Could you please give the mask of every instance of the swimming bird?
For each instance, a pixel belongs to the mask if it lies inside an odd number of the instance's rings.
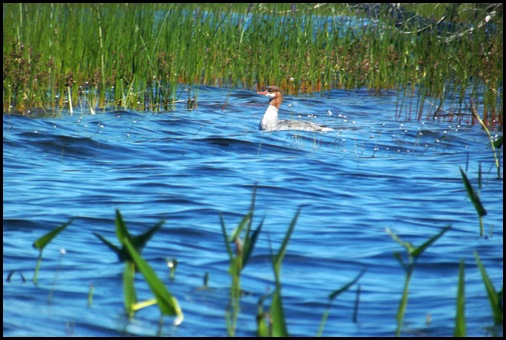
[[[270,98],[268,106],[260,123],[259,128],[260,130],[271,131],[289,130],[310,131],[324,132],[331,131],[334,129],[309,122],[289,120],[278,120],[278,116],[279,108],[283,100],[283,97],[278,86],[269,86],[266,91],[260,92],[256,92]]]

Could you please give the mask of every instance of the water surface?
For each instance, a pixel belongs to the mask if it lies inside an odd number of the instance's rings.
[[[419,245],[448,225],[453,228],[423,254],[412,278],[403,334],[422,336],[453,336],[459,260],[466,259],[466,312],[468,335],[487,335],[493,323],[487,296],[472,253],[477,250],[497,290],[503,285],[503,182],[497,179],[487,135],[480,127],[455,122],[395,120],[397,95],[390,93],[374,96],[362,91],[333,91],[326,97],[286,97],[281,110],[282,119],[306,119],[335,128],[330,133],[288,132],[265,133],[257,130],[267,99],[252,92],[201,87],[197,110],[187,110],[182,103],[175,111],[159,113],[112,111],[91,115],[85,109],[60,118],[35,119],[7,115],[3,116],[3,144],[4,216],[3,223],[4,335],[11,336],[87,336],[128,335],[226,336],[225,312],[229,290],[228,260],[218,216],[222,213],[230,233],[250,207],[254,183],[258,183],[254,225],[265,217],[264,226],[252,259],[243,273],[242,285],[247,294],[242,298],[237,335],[255,336],[256,303],[262,295],[275,289],[270,254],[276,252],[297,209],[303,207],[284,260],[281,277],[289,334],[300,336],[315,336],[330,293],[353,279],[364,268],[357,323],[352,321],[357,284],[333,302],[324,336],[392,336],[396,328],[396,314],[403,287],[404,273],[392,253],[404,250],[384,230],[390,228],[404,240]],[[124,315],[122,284],[123,263],[92,234],[96,231],[117,244],[114,226],[114,209],[120,209],[131,232],[137,235],[162,219],[167,221],[145,248],[142,254],[179,301],[186,318],[178,328],[166,317],[162,329],[158,329],[159,311],[155,306],[139,311],[130,322]],[[464,189],[458,166],[464,167],[476,188],[480,162],[484,173],[480,196],[488,213],[484,220],[487,238],[480,238],[477,214]],[[31,243],[72,217],[78,218],[45,249],[37,287],[31,282],[38,254]],[[139,274],[136,284],[138,299],[151,299],[151,293]],[[175,280],[169,280],[165,258],[178,258]],[[89,284],[94,286],[93,305],[87,306]],[[200,289],[206,271],[209,275],[209,289]],[[15,270],[9,282],[6,277]]]

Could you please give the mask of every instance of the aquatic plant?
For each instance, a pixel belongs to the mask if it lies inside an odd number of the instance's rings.
[[[503,297],[502,288],[498,293],[495,289],[491,281],[486,272],[485,268],[482,263],[477,252],[474,251],[475,260],[480,271],[490,304],[495,326],[503,325],[503,308],[502,303]]]
[[[282,301],[281,288],[282,290],[281,279],[281,265],[286,252],[287,245],[292,234],[302,207],[299,207],[289,226],[279,250],[277,254],[272,257],[272,260],[276,287],[273,293],[268,295],[271,297],[271,304],[269,316],[269,328],[265,321],[265,315],[263,312],[263,307],[260,308],[261,304],[265,298],[264,296],[259,303],[259,313],[257,316],[257,334],[260,336],[288,336],[288,331],[286,325],[285,315]]]
[[[163,283],[156,275],[154,271],[140,255],[140,252],[147,242],[163,224],[163,220],[158,223],[144,233],[134,237],[131,236],[119,210],[120,209],[116,209],[116,218],[115,222],[116,228],[116,236],[122,245],[121,249],[113,244],[97,233],[94,233],[100,240],[116,253],[120,261],[125,261],[125,269],[123,275],[124,301],[127,313],[131,318],[135,311],[157,303],[162,315],[169,315],[177,317],[174,324],[179,325],[183,320],[183,314],[176,298],[172,296]],[[137,302],[134,284],[135,269],[139,269],[148,285],[155,296],[155,299],[145,301]]]
[[[337,290],[336,290],[329,295],[329,302],[325,311],[323,315],[319,330],[317,334],[318,337],[322,336],[323,330],[329,314],[332,303],[335,298],[342,293],[347,290],[359,280],[365,272],[365,270],[362,270],[354,279],[345,285],[341,288]],[[355,304],[353,320],[356,321],[356,314],[358,307],[358,292],[357,294],[357,298]],[[360,291],[360,287],[358,291],[359,292]]]
[[[70,225],[75,218],[70,218],[69,221],[56,228],[38,239],[33,243],[33,247],[40,250],[39,255],[36,266],[33,280],[35,284],[37,284],[38,274],[42,259],[42,253],[45,247],[60,233]]]
[[[141,273],[142,273],[152,292],[155,296],[156,302],[160,310],[163,315],[176,316],[174,323],[174,325],[180,325],[183,321],[183,313],[176,298],[169,292],[164,284],[156,275],[154,271],[144,260],[138,253],[128,237],[123,237],[123,243],[127,248],[137,269],[138,267]],[[150,305],[153,303],[152,299],[144,302],[134,304],[133,309],[134,311]]]
[[[466,335],[465,307],[465,285],[464,278],[465,264],[464,259],[462,259],[459,266],[459,274],[458,287],[457,298],[456,313],[455,324],[454,337],[465,337]]]
[[[261,296],[257,304],[257,336],[265,337],[268,336],[281,336],[285,337],[289,335],[288,330],[286,325],[285,312],[283,307],[281,291],[282,287],[281,280],[281,265],[286,252],[287,245],[292,234],[301,211],[302,207],[299,207],[289,226],[279,250],[277,254],[272,256],[272,260],[276,287],[274,292]],[[343,292],[347,290],[361,278],[365,271],[363,269],[357,276],[357,277],[339,289],[333,292],[329,296],[329,302],[322,318],[317,336],[321,336],[332,305],[332,301]],[[264,312],[263,303],[267,298],[271,298],[270,312]],[[356,311],[357,306],[354,307]]]
[[[229,336],[234,336],[237,326],[237,319],[239,311],[241,290],[240,285],[240,276],[242,271],[246,266],[253,250],[263,225],[263,219],[253,233],[251,229],[254,212],[255,199],[256,195],[256,185],[253,191],[253,195],[250,210],[242,219],[230,237],[227,234],[225,223],[222,215],[220,213],[220,219],[222,231],[227,252],[230,260],[229,273],[232,278],[232,283],[230,293],[230,307],[231,311],[226,311],[227,330]],[[232,250],[230,243],[235,243],[235,256]],[[244,241],[240,237],[243,232],[245,226]]]
[[[278,84],[285,92],[293,94],[340,89],[367,88],[377,93],[389,88],[398,92],[398,114],[435,119],[462,119],[469,116],[471,100],[480,104],[479,112],[485,125],[502,125],[502,85],[503,45],[502,4],[331,4],[280,4],[276,3],[252,4],[174,4],[91,4],[83,3],[25,4],[3,4],[4,59],[3,96],[4,112],[27,112],[34,109],[55,110],[88,109],[92,112],[110,106],[125,109],[157,111],[173,109],[176,102],[197,103],[199,85],[259,89],[267,84]],[[185,88],[190,88],[187,99],[181,99]],[[185,86],[178,91],[178,83]]]
[[[479,219],[480,233],[480,237],[483,237],[484,233],[483,222],[483,218],[487,213],[478,195],[474,189],[466,174],[463,169],[459,167],[461,174],[466,190],[466,191],[478,214]]]
[[[472,113],[474,117],[479,123],[485,131],[487,134],[493,154],[495,163],[497,170],[497,178],[500,179],[501,177],[500,152],[497,149],[502,147],[503,140],[503,136],[502,135],[495,141],[494,141],[490,132],[486,125],[483,121],[478,114],[476,109],[475,109],[473,105],[472,109]]]
[[[449,226],[442,229],[439,233],[435,235],[418,247],[415,248],[411,243],[403,241],[387,227],[386,232],[398,243],[406,249],[408,257],[406,264],[403,260],[400,252],[395,252],[394,256],[399,262],[406,274],[403,292],[397,315],[397,323],[396,336],[400,336],[405,312],[407,307],[409,288],[411,277],[416,265],[417,260],[426,249],[440,237],[452,227]]]
[[[93,233],[116,254],[120,260],[126,262],[123,280],[127,313],[131,316],[134,312],[157,303],[162,315],[176,316],[175,325],[180,324],[183,320],[183,313],[176,298],[172,296],[153,270],[141,256],[140,252],[146,243],[162,225],[161,221],[141,235],[131,236],[119,210],[116,210],[116,234],[123,248],[116,246],[98,234]],[[256,190],[255,185],[250,209],[229,237],[227,233],[223,216],[219,215],[226,247],[230,260],[229,272],[233,281],[230,298],[232,311],[226,311],[228,335],[235,335],[240,298],[240,274],[247,264],[263,226],[263,219],[255,231],[251,230],[255,206]],[[257,305],[257,336],[289,336],[282,299],[281,265],[285,255],[288,243],[293,232],[302,208],[299,207],[289,226],[278,252],[272,256],[272,261],[276,287],[274,292],[261,296]],[[406,249],[408,257],[405,262],[399,252],[393,254],[399,262],[406,273],[403,293],[397,315],[397,335],[401,334],[402,324],[407,305],[410,280],[418,259],[422,253],[451,227],[446,227],[418,247],[414,247],[411,243],[403,241],[388,228],[387,231],[393,239]],[[474,252],[490,304],[495,326],[501,326],[503,319],[502,300],[502,290],[496,291],[477,253]],[[466,336],[465,314],[464,271],[464,262],[462,259],[459,266],[459,275],[454,336]],[[137,302],[133,281],[136,269],[140,271],[156,299]],[[329,300],[318,330],[317,337],[322,335],[334,299],[353,285],[363,276],[366,270],[362,270],[355,278],[329,295]],[[34,246],[42,251],[46,245],[72,222],[73,218],[35,241]],[[88,294],[88,306],[91,306],[94,288],[91,282]],[[271,299],[270,312],[264,312],[264,301]],[[198,289],[207,289],[209,273],[205,272],[204,286]],[[353,316],[355,322],[358,303],[359,286]],[[236,247],[235,256],[229,243],[234,243]],[[15,271],[11,271],[7,278],[8,282]]]
[[[87,305],[90,307],[92,306],[93,300],[94,286],[92,281],[89,286],[88,297]]]

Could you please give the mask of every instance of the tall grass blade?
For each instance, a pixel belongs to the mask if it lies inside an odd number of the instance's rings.
[[[330,300],[326,310],[323,315],[322,320],[320,323],[320,327],[318,332],[317,337],[321,337],[329,314],[331,305],[334,299],[339,295],[347,290],[359,280],[365,272],[365,269],[364,269],[351,281],[339,289],[336,290],[332,292],[329,296],[329,300]],[[358,303],[359,302],[356,302],[355,309],[356,310]]]
[[[465,287],[464,276],[465,264],[464,259],[462,259],[459,266],[459,277],[457,299],[456,322],[454,334],[455,337],[465,337],[466,335],[465,307]]]
[[[432,237],[427,241],[417,248],[415,249],[411,255],[416,258],[420,256],[423,252],[425,250],[433,243],[445,233],[452,228],[450,227],[452,226],[448,226],[444,228],[439,232],[439,233]]]
[[[474,250],[474,255],[483,280],[488,297],[490,303],[495,325],[502,325],[503,321],[503,311],[501,301],[499,298],[502,293],[498,293],[495,289],[490,279],[487,274],[485,269],[479,257],[478,253]]]
[[[122,261],[124,261],[124,255],[121,249],[115,245],[110,242],[98,233],[94,232],[93,234],[98,238],[113,251],[117,255],[119,260]]]
[[[233,242],[238,239],[239,239],[240,234],[244,228],[244,227],[250,223],[252,217],[252,213],[250,212],[244,216],[241,221],[237,227],[232,233],[228,242]]]
[[[272,336],[288,336],[283,306],[282,301],[280,276],[281,264],[286,253],[287,246],[294,229],[302,207],[299,207],[286,233],[283,241],[278,253],[274,256],[273,263],[276,285],[276,289],[273,294],[271,308],[270,310],[272,319]]]
[[[92,305],[93,300],[94,286],[92,281],[89,286],[88,298],[88,302],[87,303],[88,307],[91,307]]]
[[[75,218],[70,218],[69,221],[56,228],[38,239],[33,243],[33,247],[42,251],[47,244],[61,232],[70,225]]]
[[[123,237],[127,237],[131,242],[137,251],[141,252],[143,248],[149,239],[153,236],[155,232],[159,230],[164,223],[163,219],[153,227],[148,230],[144,233],[134,237],[132,237],[129,233],[126,225],[119,210],[116,208],[116,218],[115,222],[116,226],[116,234],[119,241]],[[121,249],[110,242],[98,233],[94,232],[93,234],[98,238],[106,245],[115,253],[117,254],[118,258],[121,262],[126,261],[132,261],[128,251],[124,245]]]
[[[479,216],[482,217],[486,215],[487,213],[481,202],[478,195],[477,194],[474,190],[466,174],[461,167],[459,167],[464,184],[469,197],[474,205]]]
[[[264,313],[263,304],[264,300],[268,297],[272,296],[272,294],[266,294],[261,297],[260,298],[257,304],[257,336],[260,337],[267,337],[272,335],[270,332],[269,327],[266,321],[266,313]]]
[[[179,325],[183,320],[183,314],[176,298],[172,296],[163,283],[156,275],[152,268],[146,263],[138,253],[127,237],[124,237],[122,242],[126,247],[136,266],[143,275],[151,290],[154,294],[161,312],[165,315],[178,316],[174,324]]]
[[[119,209],[116,209],[116,217],[115,221],[116,229],[116,234],[119,241],[122,242],[123,238],[127,238],[130,242],[131,238],[126,225],[123,219]]]
[[[224,242],[226,246],[227,252],[229,256],[230,259],[232,260],[234,256],[233,253],[232,249],[230,245],[230,241],[227,235],[227,233],[225,224],[222,213],[221,215],[220,213],[220,220],[222,231],[222,233],[224,237]]]
[[[390,228],[386,228],[386,232],[398,243],[402,246],[405,247],[408,253],[408,254],[412,254],[414,252],[415,248],[411,243],[402,241]],[[400,253],[397,252],[393,254],[396,256],[402,265],[404,265],[400,256]]]
[[[279,273],[281,266],[281,264],[285,255],[287,246],[292,233],[294,229],[299,215],[302,208],[303,207],[299,207],[296,213],[296,214],[292,220],[290,225],[285,235],[285,237],[280,248],[280,249],[275,257],[274,261],[274,265],[275,273]]]
[[[123,273],[123,279],[124,301],[128,317],[132,318],[134,314],[134,310],[133,307],[137,300],[134,286],[135,266],[133,262],[127,261],[125,264],[125,269]]]
[[[137,311],[143,308],[153,305],[157,303],[157,300],[155,299],[149,299],[149,300],[138,302],[134,304],[133,309],[135,311]]]
[[[47,244],[53,240],[57,235],[70,225],[75,218],[70,218],[69,221],[56,228],[38,239],[33,243],[33,247],[39,250],[39,255],[34,272],[33,282],[37,285],[38,278],[38,274],[40,267],[42,259],[42,254],[43,250]]]
[[[283,305],[282,302],[281,289],[277,288],[272,297],[272,302],[270,310],[272,321],[272,336],[277,337],[288,337],[288,331],[286,325]]]
[[[357,277],[341,288],[333,292],[329,295],[329,299],[332,300],[336,298],[339,295],[350,288],[353,285],[362,277],[366,270],[364,268],[357,276]]]
[[[452,227],[449,226],[444,228],[437,234],[425,242],[420,246],[415,248],[411,243],[405,242],[403,241],[387,227],[386,231],[395,241],[406,248],[408,255],[408,262],[406,265],[402,260],[400,253],[396,252],[394,254],[406,273],[403,292],[396,319],[397,321],[396,336],[400,336],[404,317],[407,306],[409,289],[410,280],[416,264],[416,261],[421,254],[433,243]]]
[[[358,315],[358,308],[360,299],[361,287],[362,286],[358,285],[355,302],[354,307],[353,317],[352,319],[353,323],[357,323]]]
[[[132,244],[135,248],[137,251],[141,252],[145,245],[151,238],[162,226],[165,223],[162,219],[161,221],[151,228],[144,233],[134,237],[131,240]]]
[[[251,254],[253,250],[257,240],[262,228],[264,221],[265,217],[261,222],[258,227],[255,231],[252,236],[245,241],[244,248],[242,264],[243,268],[245,268],[247,264]]]
[[[412,271],[408,271],[406,275],[403,292],[400,304],[398,310],[396,318],[397,322],[396,336],[398,337],[401,335],[401,331],[404,317],[407,306],[409,290],[409,285]]]
[[[496,152],[496,143],[497,141],[494,142],[491,134],[489,130],[486,125],[476,112],[476,110],[472,110],[473,115],[478,121],[482,127],[486,132],[491,146],[495,162],[495,164],[497,168],[498,178],[500,178],[500,164],[498,156],[498,153]],[[501,136],[501,141],[497,144],[502,145],[502,138]]]

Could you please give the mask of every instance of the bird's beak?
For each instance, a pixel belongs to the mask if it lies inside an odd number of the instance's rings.
[[[265,91],[261,92],[257,92],[257,94],[266,95],[268,94],[268,91]]]

